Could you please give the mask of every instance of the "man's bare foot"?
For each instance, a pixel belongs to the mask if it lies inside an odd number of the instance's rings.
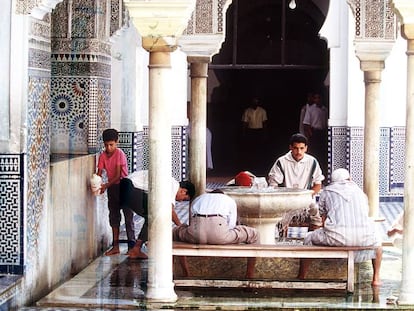
[[[107,251],[105,252],[105,256],[109,256],[118,254],[120,253],[119,246],[115,246],[113,247]]]
[[[397,233],[402,235],[403,234],[403,230],[400,230],[395,228],[393,229],[392,229],[388,231],[387,230],[387,235],[390,237]]]
[[[148,257],[147,255],[140,250],[138,251],[135,250],[137,249],[133,249],[131,250],[126,254],[128,254],[128,258],[133,259],[147,259]]]

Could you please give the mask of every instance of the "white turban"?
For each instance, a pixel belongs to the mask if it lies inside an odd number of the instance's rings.
[[[350,174],[349,174],[348,170],[347,170],[343,168],[340,168],[333,171],[332,174],[331,178],[332,182],[337,182],[347,180],[350,178]]]

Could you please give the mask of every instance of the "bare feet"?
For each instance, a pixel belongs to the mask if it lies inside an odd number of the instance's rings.
[[[130,259],[146,259],[148,258],[147,254],[146,254],[141,251],[142,241],[137,241],[137,242],[134,247],[127,252],[127,256],[128,255]]]
[[[113,247],[107,251],[105,252],[105,256],[109,256],[118,254],[120,253],[119,246],[115,246]]]
[[[402,235],[403,234],[403,230],[400,230],[396,228],[394,228],[392,229],[388,231],[387,230],[387,235],[390,237],[395,234],[397,233]]]
[[[128,252],[128,257],[131,259],[147,259],[148,257],[147,255],[140,250],[137,252],[135,252],[132,250]]]

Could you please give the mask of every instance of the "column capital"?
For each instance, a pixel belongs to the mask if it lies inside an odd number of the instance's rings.
[[[414,2],[411,0],[391,0],[390,3],[395,12],[399,18],[402,24],[414,24]]]
[[[367,63],[377,64],[383,63],[390,53],[394,44],[394,40],[376,39],[378,40],[368,39],[357,39],[354,41],[355,51],[356,55],[361,62]]]
[[[189,56],[191,55],[187,56],[187,62],[190,63],[210,63],[211,61],[211,57],[209,56]]]
[[[414,23],[412,24],[403,24],[401,27],[401,32],[404,39],[409,40],[413,40],[414,38]]]
[[[209,62],[211,61],[211,57],[219,51],[223,42],[224,38],[224,34],[194,34],[192,35],[185,35],[181,36],[178,40],[178,44],[183,52],[189,57],[209,58]]]
[[[173,52],[177,47],[177,42],[176,37],[166,36],[153,36],[152,35],[148,36],[142,37],[142,46],[146,51],[151,52]]]
[[[408,40],[410,39],[414,39],[414,2],[409,0],[391,0],[391,5],[399,18],[402,25],[401,28],[401,32],[403,37]]]
[[[150,52],[155,51],[171,51],[175,50],[177,43],[177,38],[182,34],[186,27],[196,4],[196,0],[124,0],[125,6],[129,11],[132,22],[137,29],[143,39],[143,48]]]
[[[365,72],[370,71],[382,71],[385,67],[385,62],[383,61],[360,61],[360,66],[361,70]]]
[[[32,9],[31,14],[34,17],[40,20],[42,20],[45,15],[45,14],[49,13],[55,8],[57,4],[63,1],[64,0],[41,0],[43,1],[38,1],[39,3]]]

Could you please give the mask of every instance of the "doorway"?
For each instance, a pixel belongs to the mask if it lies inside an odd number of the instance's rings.
[[[266,176],[277,157],[287,152],[289,136],[298,131],[300,109],[305,102],[308,91],[320,92],[325,100],[324,104],[328,107],[328,91],[324,83],[329,70],[328,50],[325,41],[319,37],[318,33],[325,19],[326,13],[313,1],[296,1],[297,5],[294,11],[288,7],[289,0],[233,0],[226,14],[226,38],[218,54],[214,56],[209,68],[208,90],[209,94],[207,124],[212,133],[213,138],[212,149],[215,169],[209,175],[231,175],[243,170],[248,170],[259,176]],[[245,158],[254,154],[255,150],[246,150],[241,133],[241,116],[253,97],[259,98],[268,115],[268,136],[259,156],[252,162]]]

